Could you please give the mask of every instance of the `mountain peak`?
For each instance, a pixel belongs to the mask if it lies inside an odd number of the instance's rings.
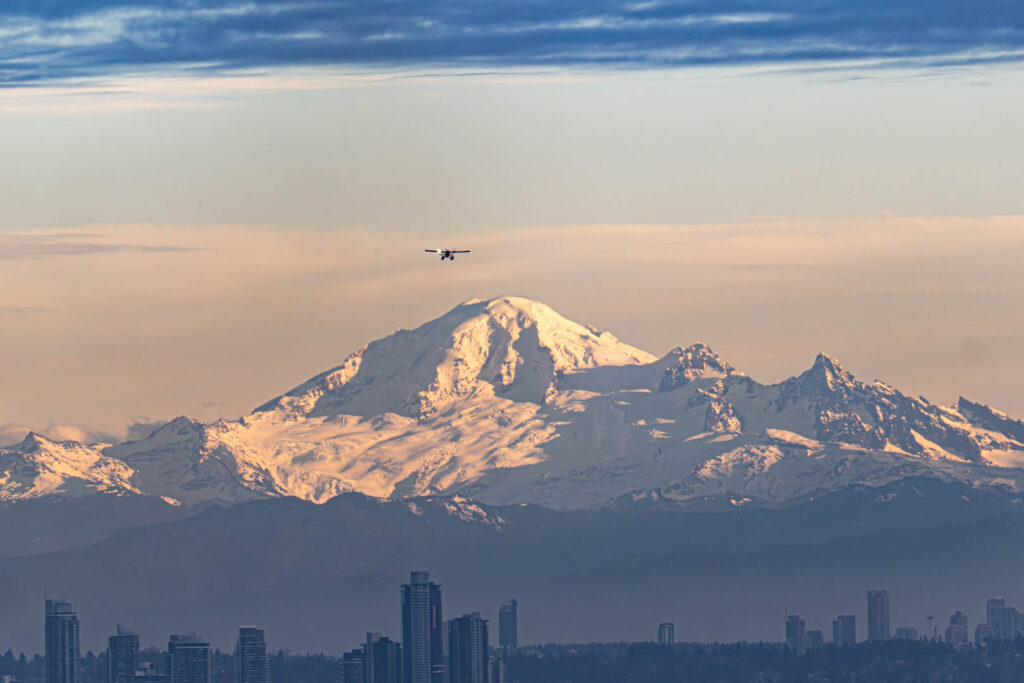
[[[684,349],[677,347],[668,352],[659,362],[665,368],[660,380],[658,390],[662,392],[670,391],[698,378],[715,378],[719,379],[736,373],[735,369],[730,365],[722,360],[708,345],[702,342],[697,342]]]
[[[905,396],[891,386],[858,382],[833,356],[818,354],[809,370],[778,384],[764,385],[744,377],[703,342],[675,348],[658,360],[593,327],[572,322],[540,302],[521,297],[466,300],[438,318],[371,342],[337,367],[314,378],[240,421],[203,424],[178,416],[142,440],[111,446],[84,446],[29,434],[20,447],[0,449],[0,501],[84,491],[141,492],[187,506],[286,495],[321,502],[349,490],[380,498],[410,498],[458,493],[494,503],[536,502],[557,507],[590,507],[640,488],[680,503],[726,495],[778,504],[854,484],[884,483],[916,473],[981,482],[1005,481],[1012,466],[1014,485],[1024,492],[1024,422],[962,398],[956,412]],[[477,514],[456,499],[451,514]]]
[[[173,433],[179,435],[185,435],[202,431],[204,425],[200,422],[184,416],[179,416],[154,430],[154,434],[161,433],[166,434]]]
[[[838,359],[832,356],[819,351],[811,368],[822,367],[837,371],[843,371],[842,365]]]
[[[782,383],[780,393],[775,403],[780,410],[789,403],[804,398],[814,401],[824,400],[830,403],[836,401],[843,402],[859,386],[852,374],[845,370],[837,359],[824,353],[818,353],[812,367],[801,374]]]
[[[643,365],[654,361],[654,356],[620,342],[614,335],[570,321],[542,303],[521,297],[499,297],[487,300],[470,299],[440,317],[411,330],[402,330],[368,345],[364,350],[351,355],[345,363],[311,380],[262,407],[260,411],[281,409],[301,415],[357,415],[367,417],[391,413],[419,419],[437,413],[457,400],[472,396],[505,398],[515,402],[544,403],[562,375],[602,366]]]
[[[719,356],[712,350],[710,346],[703,342],[698,341],[683,349],[680,350],[682,355],[691,363],[698,362],[721,362]]]
[[[46,444],[51,442],[43,436],[34,431],[29,431],[20,443],[13,447],[13,449],[23,453],[34,450]]]
[[[855,380],[852,374],[845,370],[841,364],[836,358],[820,352],[816,357],[812,367],[802,376],[808,380],[823,384],[826,389],[834,391],[840,386],[849,387],[854,385]]]
[[[562,317],[544,303],[524,297],[516,296],[502,296],[488,299],[471,298],[459,304],[436,320],[441,321],[453,316],[462,318],[485,314],[493,316],[523,316],[534,319]]]
[[[984,404],[971,401],[961,396],[957,403],[957,411],[966,418],[973,425],[989,430],[1005,434],[1015,439],[1020,443],[1024,443],[1024,421],[1013,418],[1004,413]]]
[[[41,449],[58,448],[88,448],[79,442],[70,440],[59,441],[49,438],[34,431],[29,431],[20,443],[8,449],[23,453],[30,453]]]

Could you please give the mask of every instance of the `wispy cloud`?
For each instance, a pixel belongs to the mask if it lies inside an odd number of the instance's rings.
[[[120,437],[101,430],[95,430],[77,425],[56,423],[34,429],[24,425],[12,423],[0,424],[0,447],[14,445],[21,441],[31,432],[35,432],[49,439],[57,441],[76,441],[82,443],[116,443],[122,440]]]
[[[440,245],[410,241],[409,235],[381,231],[132,225],[84,227],[74,233],[115,244],[178,246],[182,253],[119,252],[70,257],[6,261],[0,271],[0,307],[46,309],[46,314],[0,317],[0,377],[5,378],[0,411],[3,421],[39,429],[52,424],[92,425],[109,433],[138,436],[159,421],[134,416],[235,417],[312,375],[336,364],[372,339],[433,318],[465,299],[517,294],[541,300],[572,319],[593,324],[655,354],[701,339],[759,380],[776,381],[807,365],[819,350],[836,354],[867,379],[878,377],[936,400],[952,400],[958,392],[979,396],[1016,415],[1024,412],[1018,378],[1006,369],[1023,367],[1024,312],[1019,257],[1024,249],[1024,216],[954,218],[747,222],[730,224],[563,226],[486,231],[446,245],[473,250],[453,263],[442,263],[421,249]],[[964,365],[961,349],[983,341],[988,355]],[[67,242],[72,230],[36,233],[40,241]]]
[[[615,0],[494,0],[484,3],[465,0],[409,0],[338,2],[334,0],[213,0],[201,3],[190,0],[56,0],[45,3],[6,3],[0,9],[0,82],[14,85],[171,66],[205,72],[257,67],[323,65],[480,68],[548,66],[661,67],[717,64],[826,63],[851,60],[875,64],[918,64],[942,66],[1021,59],[1024,54],[1024,4],[994,0],[966,2],[915,0],[866,0],[855,3],[831,0],[795,3],[790,0],[670,0],[650,2]]]
[[[15,233],[0,232],[0,261],[78,256],[119,252],[163,252],[188,251],[192,248],[175,245],[157,244],[153,245],[112,242],[109,236],[83,233],[57,233],[53,232]]]
[[[172,245],[182,253],[122,252],[5,262],[0,271],[0,307],[46,309],[42,314],[0,316],[0,375],[4,380],[0,413],[12,440],[28,426],[89,424],[110,434],[138,436],[160,421],[130,416],[238,417],[270,397],[338,363],[353,350],[400,327],[413,327],[469,298],[517,294],[542,300],[569,317],[593,324],[656,354],[701,338],[758,380],[776,381],[807,367],[817,351],[835,353],[866,379],[878,377],[937,400],[951,400],[959,392],[979,396],[1018,416],[1024,408],[1014,370],[1023,366],[1024,307],[1020,293],[1019,256],[1024,248],[1024,216],[951,218],[755,222],[684,225],[579,225],[484,231],[450,245],[473,250],[454,263],[441,263],[406,233],[360,230],[129,225],[84,227],[73,232],[119,245]],[[35,232],[42,244],[68,242],[72,229]],[[984,342],[987,354],[964,365],[962,348]],[[71,434],[48,426],[47,433]]]

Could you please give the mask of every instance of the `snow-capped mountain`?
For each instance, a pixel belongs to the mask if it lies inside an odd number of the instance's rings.
[[[104,444],[88,446],[72,441],[56,442],[30,432],[20,444],[0,450],[0,500],[7,501],[27,500],[60,493],[71,496],[93,493],[140,493],[131,483],[132,470],[123,461],[103,455]]]
[[[984,405],[961,399],[956,407],[943,407],[904,394],[887,384],[858,382],[835,359],[820,354],[809,370],[780,384],[762,385],[728,364],[702,343],[672,350],[659,359],[623,343],[610,334],[568,321],[543,304],[520,298],[500,298],[488,301],[470,301],[413,330],[401,330],[350,355],[341,365],[309,380],[239,420],[204,425],[180,417],[141,441],[111,446],[51,443],[34,435],[14,448],[0,449],[0,497],[9,501],[49,495],[74,496],[86,491],[159,496],[183,505],[290,495],[320,503],[347,491],[388,499],[459,494],[492,504],[531,502],[557,508],[585,508],[645,499],[682,505],[713,500],[756,505],[788,504],[855,485],[881,486],[911,476],[1021,491],[1024,481],[1024,424]]]

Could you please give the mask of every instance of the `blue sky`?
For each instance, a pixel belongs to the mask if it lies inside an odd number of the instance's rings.
[[[236,417],[397,328],[414,326],[466,299],[515,294],[535,298],[655,354],[702,339],[757,379],[774,382],[805,369],[819,351],[840,357],[862,379],[878,378],[946,404],[961,394],[1024,415],[1024,73],[1021,68],[1023,2],[876,1],[622,2],[187,1],[9,0],[0,4],[0,361],[0,442],[32,428],[66,436],[187,414],[205,420]],[[472,248],[473,255],[443,268],[421,250],[440,246]]]
[[[8,85],[167,67],[181,67],[201,72],[260,67],[330,65],[490,68],[554,66],[598,66],[606,68],[659,68],[683,66],[857,62],[868,64],[932,66],[1021,60],[1024,49],[1024,4],[1007,0],[687,0],[489,0],[361,0],[176,0],[12,0],[0,6],[0,79]]]

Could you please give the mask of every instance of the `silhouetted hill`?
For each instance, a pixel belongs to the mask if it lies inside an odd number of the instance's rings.
[[[125,530],[85,549],[0,561],[0,641],[31,652],[40,648],[43,590],[71,598],[81,614],[85,645],[97,648],[118,622],[143,632],[144,642],[161,644],[169,632],[196,629],[225,648],[239,623],[264,625],[275,647],[336,652],[369,630],[398,633],[397,587],[410,569],[427,568],[443,586],[448,616],[476,609],[491,617],[500,602],[514,596],[521,600],[522,641],[640,639],[651,633],[659,621],[674,620],[680,640],[780,639],[784,608],[804,615],[810,626],[827,630],[835,613],[863,613],[864,590],[882,587],[892,594],[894,625],[920,623],[930,613],[942,620],[957,608],[976,618],[985,597],[995,593],[1013,599],[1024,557],[1024,516],[1014,499],[927,479],[905,480],[881,489],[851,489],[790,508],[695,512],[637,507],[589,511],[557,511],[537,506],[485,506],[463,499],[436,498],[389,503],[350,493],[320,505],[287,497],[207,510],[187,519]]]

